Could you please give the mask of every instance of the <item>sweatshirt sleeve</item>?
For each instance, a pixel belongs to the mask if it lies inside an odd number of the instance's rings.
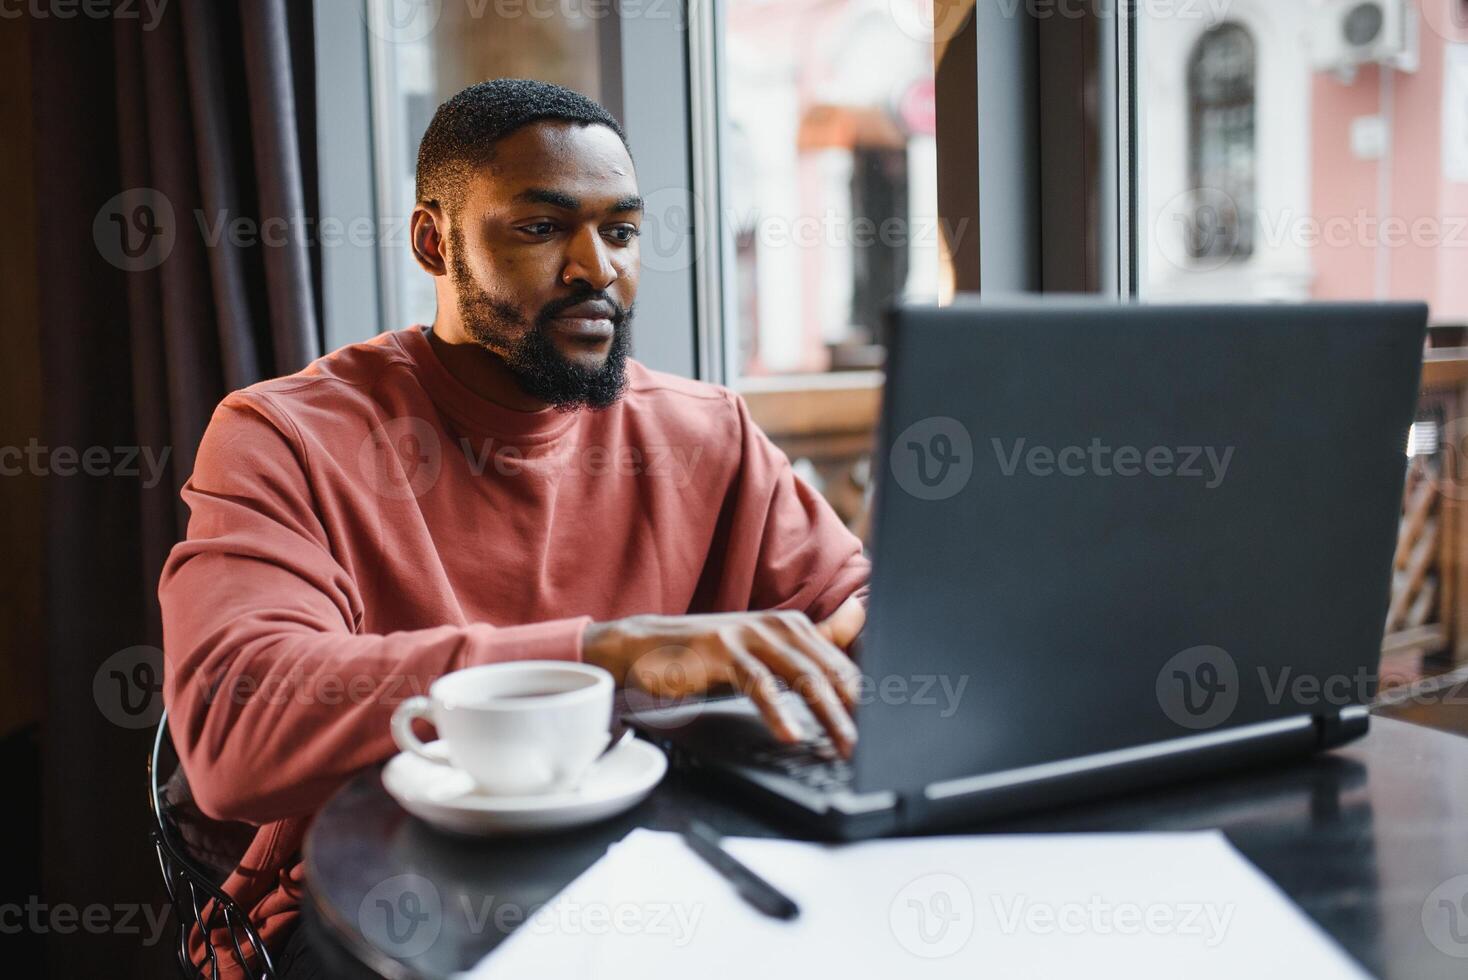
[[[237,392],[218,407],[201,443],[193,474],[181,493],[191,512],[186,539],[174,547],[164,567],[159,592],[164,627],[165,693],[172,737],[200,808],[211,817],[261,824],[314,810],[352,773],[395,753],[388,720],[396,706],[448,671],[482,663],[520,659],[579,659],[586,617],[501,628],[486,624],[454,625],[376,635],[360,632],[361,606],[353,581],[333,556],[330,542],[314,509],[306,465],[288,423],[248,395]]]
[[[758,428],[741,396],[728,393],[736,412],[740,455],[739,468],[732,494],[723,568],[726,589],[747,594],[743,609],[801,609],[817,622],[829,616],[851,595],[864,600],[871,568],[859,538],[846,527],[823,496],[796,475],[787,456]]]

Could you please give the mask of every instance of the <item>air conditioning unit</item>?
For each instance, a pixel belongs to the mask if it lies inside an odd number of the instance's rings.
[[[1318,6],[1311,20],[1311,44],[1313,65],[1317,71],[1333,71],[1346,78],[1352,77],[1358,67],[1368,64],[1380,64],[1404,71],[1415,71],[1418,66],[1418,13],[1414,0],[1324,0]]]

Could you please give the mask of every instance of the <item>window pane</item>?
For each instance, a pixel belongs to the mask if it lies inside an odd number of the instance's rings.
[[[871,368],[881,365],[881,310],[895,296],[934,300],[940,296],[932,38],[921,26],[931,23],[931,0],[732,0],[724,5],[724,89],[727,101],[721,141],[728,196],[722,213],[734,251],[735,324],[737,350],[730,374],[744,376]]]
[[[594,4],[495,5],[410,3],[405,0],[367,0],[372,53],[376,173],[384,237],[384,288],[388,323],[431,323],[435,310],[433,282],[417,265],[407,245],[407,221],[415,200],[415,169],[419,142],[437,105],[467,85],[494,77],[526,77],[562,84],[595,99],[600,97],[601,69],[599,31],[609,16],[605,7]]]
[[[1427,299],[1436,322],[1468,320],[1468,236],[1462,229],[1468,211],[1468,9],[1457,0],[1230,0],[1221,20],[1212,19],[1207,4],[1140,4],[1139,110],[1142,128],[1139,230],[1143,293],[1153,299]]]
[[[1139,115],[1142,136],[1138,241],[1143,295],[1156,300],[1426,300],[1431,308],[1433,347],[1462,346],[1468,308],[1468,6],[1457,0],[1230,0],[1222,20],[1209,20],[1202,4],[1140,4]],[[1383,684],[1415,676],[1429,655],[1451,647],[1457,599],[1441,557],[1456,549],[1450,516],[1463,414],[1457,391],[1427,379],[1406,449],[1411,462],[1384,643]]]

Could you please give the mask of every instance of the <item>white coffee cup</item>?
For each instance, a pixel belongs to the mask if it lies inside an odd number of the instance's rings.
[[[430,684],[428,696],[407,698],[394,712],[390,726],[397,746],[432,762],[453,766],[469,774],[484,792],[497,795],[532,795],[556,791],[575,785],[609,742],[614,684],[610,673],[594,665],[565,661],[520,661],[467,668],[446,674]],[[429,751],[411,730],[414,718],[430,719],[447,749],[447,758]]]

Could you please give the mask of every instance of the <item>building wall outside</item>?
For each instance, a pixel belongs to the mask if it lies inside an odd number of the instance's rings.
[[[1310,36],[1321,4],[1312,0],[1231,0],[1223,19],[1242,23],[1257,41],[1257,226],[1255,255],[1245,260],[1195,262],[1185,254],[1182,235],[1189,211],[1187,63],[1197,39],[1214,24],[1201,18],[1153,20],[1144,25],[1143,128],[1144,134],[1144,279],[1147,294],[1154,299],[1426,299],[1436,322],[1468,322],[1468,177],[1444,149],[1444,128],[1468,124],[1468,7],[1462,0],[1413,0],[1419,23],[1419,64],[1414,72],[1367,65],[1348,78],[1311,69]],[[1387,129],[1380,158],[1352,140],[1378,115]]]

